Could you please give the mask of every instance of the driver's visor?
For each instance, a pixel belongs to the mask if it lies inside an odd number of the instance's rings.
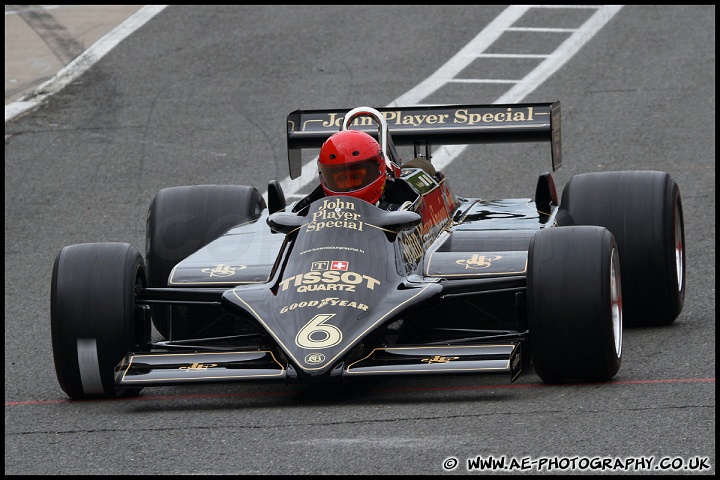
[[[378,161],[375,158],[349,164],[339,165],[320,165],[319,170],[326,187],[335,192],[350,192],[359,190],[369,185],[379,178],[380,172]]]

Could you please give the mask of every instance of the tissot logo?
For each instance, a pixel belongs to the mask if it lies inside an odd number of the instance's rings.
[[[292,276],[280,282],[281,291],[285,291],[291,286],[296,287],[297,292],[320,291],[342,291],[355,292],[356,286],[364,286],[372,291],[381,282],[372,277],[349,271],[328,270],[323,272],[313,271]]]
[[[329,269],[329,266],[330,262],[328,261],[314,261],[311,266],[311,270],[314,271],[324,271]]]
[[[338,260],[334,261],[316,261],[312,263],[311,268],[312,271],[339,270],[337,271],[347,271],[349,267],[349,262]]]

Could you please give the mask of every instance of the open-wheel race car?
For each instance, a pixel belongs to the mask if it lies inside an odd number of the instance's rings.
[[[668,173],[657,171],[624,171],[578,174],[569,179],[559,200],[551,173],[540,173],[532,198],[488,199],[463,197],[452,190],[447,177],[431,165],[431,145],[515,142],[548,142],[553,172],[561,166],[560,103],[495,104],[293,111],[286,120],[290,178],[300,176],[303,150],[319,148],[334,132],[357,129],[376,137],[392,176],[384,193],[388,209],[348,195],[323,195],[320,188],[297,201],[288,203],[277,180],[270,181],[266,199],[255,187],[242,185],[205,185],[170,187],[158,192],[148,210],[145,255],[129,243],[86,243],[63,247],[54,262],[51,290],[51,324],[54,359],[59,386],[73,399],[137,395],[144,387],[246,381],[275,381],[291,383],[330,383],[391,376],[502,374],[513,382],[524,368],[532,368],[545,383],[610,381],[617,373],[622,361],[623,325],[655,326],[671,324],[682,311],[685,291],[685,257],[683,212],[679,187]],[[414,158],[404,163],[397,152],[399,147],[413,147]]]

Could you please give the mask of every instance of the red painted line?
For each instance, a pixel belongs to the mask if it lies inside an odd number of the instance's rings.
[[[611,385],[636,385],[659,384],[708,383],[715,383],[715,377],[703,378],[658,379],[650,380],[625,380],[597,383],[585,383],[554,385],[539,383],[534,383],[499,385],[436,387],[379,388],[369,389],[368,392],[384,393],[445,391],[476,390],[547,388],[562,388],[570,386]],[[51,400],[21,401],[13,401],[5,402],[5,407],[32,405],[48,405],[70,403],[121,401],[136,401],[179,400],[199,398],[201,399],[222,398],[263,397],[283,396],[296,394],[300,392],[294,391],[279,391],[252,393],[204,394],[169,395],[159,396],[142,396],[116,399],[82,400],[59,399]]]
[[[710,378],[696,378],[674,379],[638,380],[616,381],[593,383],[549,384],[540,383],[528,384],[487,385],[477,386],[430,387],[418,387],[373,389],[373,392],[432,391],[471,390],[506,389],[545,388],[564,388],[570,386],[611,385],[653,384],[682,383],[715,383],[715,377]]]

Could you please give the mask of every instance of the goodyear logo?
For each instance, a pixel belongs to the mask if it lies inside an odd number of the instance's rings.
[[[279,313],[283,314],[296,309],[309,307],[316,308],[323,308],[327,306],[334,307],[346,307],[358,309],[364,311],[368,311],[368,306],[362,303],[346,300],[341,300],[337,297],[328,297],[321,300],[302,301],[290,304],[282,307]]]

